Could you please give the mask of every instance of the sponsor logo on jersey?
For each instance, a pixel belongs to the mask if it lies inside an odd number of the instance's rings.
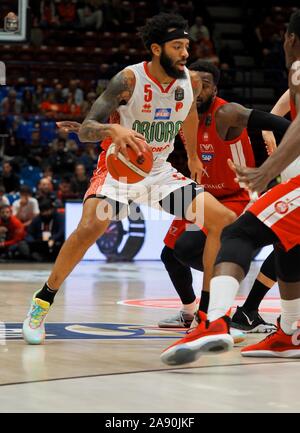
[[[275,208],[276,212],[280,214],[284,214],[288,212],[289,208],[289,204],[283,201],[280,201],[275,204]]]
[[[169,120],[171,116],[171,113],[172,109],[170,108],[157,108],[155,111],[155,115],[154,120]]]
[[[211,162],[213,159],[215,155],[215,153],[214,148],[212,144],[200,144],[201,156],[202,161],[207,162]]]
[[[151,113],[152,111],[152,109],[151,104],[145,103],[142,108],[142,112],[145,113]]]
[[[177,102],[176,105],[175,110],[176,112],[180,111],[183,107],[183,102]]]
[[[175,89],[175,101],[182,101],[184,98],[184,89],[179,86]]]
[[[157,153],[157,152],[159,153],[164,151],[168,149],[169,147],[170,149],[170,144],[166,144],[165,146],[152,146],[151,149],[153,153]]]
[[[133,130],[142,134],[145,138],[148,143],[156,142],[157,143],[171,143],[173,142],[181,127],[183,122],[181,121],[171,122],[173,121],[165,121],[167,122],[161,121],[157,122],[153,121],[154,122],[135,120],[133,123],[132,128]]]
[[[205,189],[218,190],[224,189],[225,187],[225,183],[222,183],[218,184],[205,184],[203,185]]]

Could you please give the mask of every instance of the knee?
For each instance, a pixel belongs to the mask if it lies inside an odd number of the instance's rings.
[[[222,216],[220,218],[220,222],[223,227],[224,228],[226,228],[228,226],[229,226],[236,221],[237,217],[236,213],[228,209],[225,210],[227,211],[224,211]]]
[[[107,226],[107,224],[101,223],[103,224],[99,224],[99,222],[94,220],[89,219],[85,219],[79,223],[75,231],[75,233],[77,237],[79,242],[83,244],[89,244],[92,242],[96,241],[100,235],[104,232]]]

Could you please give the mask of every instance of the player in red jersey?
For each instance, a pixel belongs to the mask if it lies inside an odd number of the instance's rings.
[[[274,243],[276,270],[280,290],[281,304],[281,316],[278,320],[278,329],[261,342],[242,349],[242,356],[300,358],[300,268],[300,174],[286,182],[276,186],[265,194],[242,216],[238,220],[223,231],[221,248],[216,261],[214,273],[210,286],[211,294],[207,316],[200,312],[197,315],[199,324],[184,337],[163,352],[161,359],[169,365],[178,365],[193,361],[204,353],[211,352],[220,352],[232,348],[233,340],[229,333],[230,319],[226,313],[232,304],[240,285],[249,268],[252,253],[255,248]],[[291,100],[291,114],[293,121],[279,146],[260,168],[242,167],[229,161],[230,166],[237,172],[237,181],[243,182],[249,190],[260,192],[264,190],[270,180],[276,176],[300,155],[299,141],[300,131],[300,11],[298,10],[291,17],[285,37],[284,47],[287,67],[289,71],[289,85]]]
[[[198,154],[203,164],[202,182],[206,190],[216,197],[223,205],[234,212],[237,217],[241,215],[250,201],[249,193],[234,181],[234,174],[227,164],[228,157],[238,163],[254,167],[255,163],[251,143],[246,128],[248,124],[252,125],[253,117],[258,115],[258,111],[253,112],[237,104],[227,102],[217,96],[217,87],[220,75],[219,69],[209,62],[200,60],[192,64],[189,68],[200,73],[203,85],[202,91],[198,98],[197,108],[199,117],[198,136]],[[192,323],[196,306],[196,297],[193,289],[191,267],[198,270],[203,270],[202,255],[206,239],[205,229],[201,229],[194,225],[192,226],[185,220],[175,219],[172,224],[165,238],[165,246],[162,252],[161,257],[172,282],[182,302],[182,307],[178,314],[160,321],[159,326],[163,328],[180,327],[189,327]],[[275,283],[276,279],[274,257],[273,252],[265,261],[248,297],[243,307],[239,307],[232,320],[232,327],[248,332],[269,332],[276,329],[275,325],[266,323],[258,313],[258,308],[261,301],[267,292]],[[284,120],[263,115],[265,128],[272,128],[283,135],[291,122]],[[209,288],[203,286],[200,303],[200,310],[207,313],[209,299]]]

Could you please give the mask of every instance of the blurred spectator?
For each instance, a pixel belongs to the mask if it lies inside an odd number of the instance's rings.
[[[101,147],[100,150],[97,144],[93,143],[85,143],[85,150],[79,158],[77,159],[78,163],[80,163],[84,165],[89,176],[91,175],[94,168],[96,166],[99,155],[99,150],[101,151]]]
[[[40,203],[45,199],[49,200],[55,205],[57,201],[57,197],[54,191],[53,185],[50,179],[48,178],[43,178],[39,181],[37,189],[36,198],[37,199],[39,203],[39,207],[40,207]]]
[[[200,31],[203,36],[208,39],[210,38],[210,34],[208,29],[203,23],[203,19],[201,16],[197,16],[195,19],[195,23],[191,26],[189,32],[190,36],[193,41],[197,41],[199,36]]]
[[[86,174],[86,170],[84,165],[82,164],[77,164],[75,167],[75,172],[71,182],[71,187],[73,192],[76,193],[79,198],[83,198],[89,184],[89,180]]]
[[[89,92],[87,95],[86,100],[83,101],[81,105],[81,112],[83,116],[86,116],[87,114],[90,110],[94,102],[96,101],[97,97],[97,96],[95,92]]]
[[[22,112],[25,113],[36,113],[38,108],[34,102],[33,96],[32,92],[29,89],[25,89],[23,95],[23,99]]]
[[[80,25],[82,28],[89,29],[98,30],[102,27],[103,21],[103,13],[101,9],[98,9],[98,10],[94,7],[88,4],[86,4],[84,8],[78,9],[78,13]]]
[[[2,168],[2,176],[1,183],[3,184],[6,193],[13,193],[19,191],[20,183],[19,175],[18,177],[13,171],[13,167],[11,163],[7,161],[3,163]]]
[[[65,227],[64,215],[57,212],[50,200],[45,199],[40,202],[40,214],[34,218],[32,222],[29,226],[27,235],[25,239],[29,250],[32,258],[37,261],[49,260],[51,261],[55,260],[64,241]]]
[[[62,0],[58,3],[57,8],[58,18],[60,27],[67,28],[73,28],[77,18],[76,10],[76,6],[73,1],[69,0]]]
[[[2,258],[12,256],[15,251],[20,241],[24,239],[25,234],[24,225],[19,221],[17,217],[13,216],[11,209],[9,205],[3,205],[0,209],[0,254]]]
[[[41,27],[48,27],[53,25],[57,25],[58,21],[56,13],[55,5],[53,0],[42,0],[40,3],[40,23]]]
[[[26,228],[32,222],[33,218],[39,214],[39,208],[38,201],[32,197],[32,192],[30,188],[26,185],[22,185],[20,188],[20,199],[13,202],[12,209],[13,215],[17,217],[24,225]]]
[[[69,86],[63,89],[62,91],[62,95],[65,100],[67,100],[70,95],[73,95],[75,104],[78,105],[82,104],[84,100],[84,94],[82,90],[79,86],[79,80],[75,79],[73,79],[69,81]]]
[[[261,24],[258,25],[255,30],[259,41],[260,41],[262,49],[263,48],[269,48],[272,44],[271,40],[272,40],[273,35],[277,32],[278,29],[276,25],[273,21],[271,16],[266,16]]]
[[[51,166],[56,174],[61,175],[65,175],[69,174],[73,172],[76,161],[76,156],[72,152],[67,150],[66,145],[66,141],[63,139],[58,139],[56,151],[51,155],[48,161]]]
[[[67,200],[70,200],[79,198],[79,194],[78,193],[73,191],[70,177],[66,176],[62,178],[58,189],[57,196],[60,201],[64,207]]]
[[[218,65],[219,59],[216,54],[213,42],[208,38],[203,35],[201,31],[199,31],[197,35],[197,40],[192,45],[192,50],[191,57],[190,61],[200,58],[204,60],[210,61]]]
[[[5,195],[5,187],[2,185],[0,185],[0,208],[4,205],[10,205],[10,203],[8,199]]]
[[[194,9],[193,1],[189,0],[189,1],[180,2],[179,7],[179,14],[183,16],[189,23],[193,22],[195,16]]]
[[[3,159],[6,161],[16,161],[17,163],[22,159],[21,155],[23,154],[22,144],[18,141],[16,139],[14,135],[10,135],[5,143],[3,151]]]
[[[39,126],[37,123],[31,133],[31,142],[26,146],[27,156],[27,160],[29,164],[37,167],[41,165],[44,159],[43,156],[44,149],[41,145],[40,132]]]
[[[122,17],[122,29],[126,31],[131,31],[135,24],[135,10],[131,3],[128,1],[122,1],[120,5],[120,9]]]
[[[39,107],[42,102],[43,102],[46,97],[43,84],[41,83],[43,82],[38,82],[34,93],[33,96],[33,101],[34,107],[40,108]]]
[[[119,30],[120,27],[122,22],[122,14],[120,6],[121,2],[121,0],[104,0],[103,8],[105,17],[104,24],[106,26],[106,30],[109,31],[115,30]]]
[[[45,166],[43,171],[42,174],[43,178],[48,178],[52,184],[55,191],[56,189],[57,191],[60,178],[60,177],[54,174],[53,170],[51,166],[47,165],[48,166]]]
[[[20,114],[22,110],[22,101],[18,99],[17,98],[17,94],[15,90],[14,89],[10,89],[7,97],[4,97],[1,103],[1,113],[5,115],[12,114]]]

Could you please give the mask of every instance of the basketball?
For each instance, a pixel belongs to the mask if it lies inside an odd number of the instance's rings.
[[[108,171],[113,178],[119,182],[131,184],[139,182],[146,178],[150,172],[153,166],[153,154],[150,146],[147,146],[147,150],[143,154],[139,156],[127,145],[127,150],[129,157],[128,161],[120,151],[115,158],[115,145],[113,142],[107,150],[106,159],[106,163]]]

